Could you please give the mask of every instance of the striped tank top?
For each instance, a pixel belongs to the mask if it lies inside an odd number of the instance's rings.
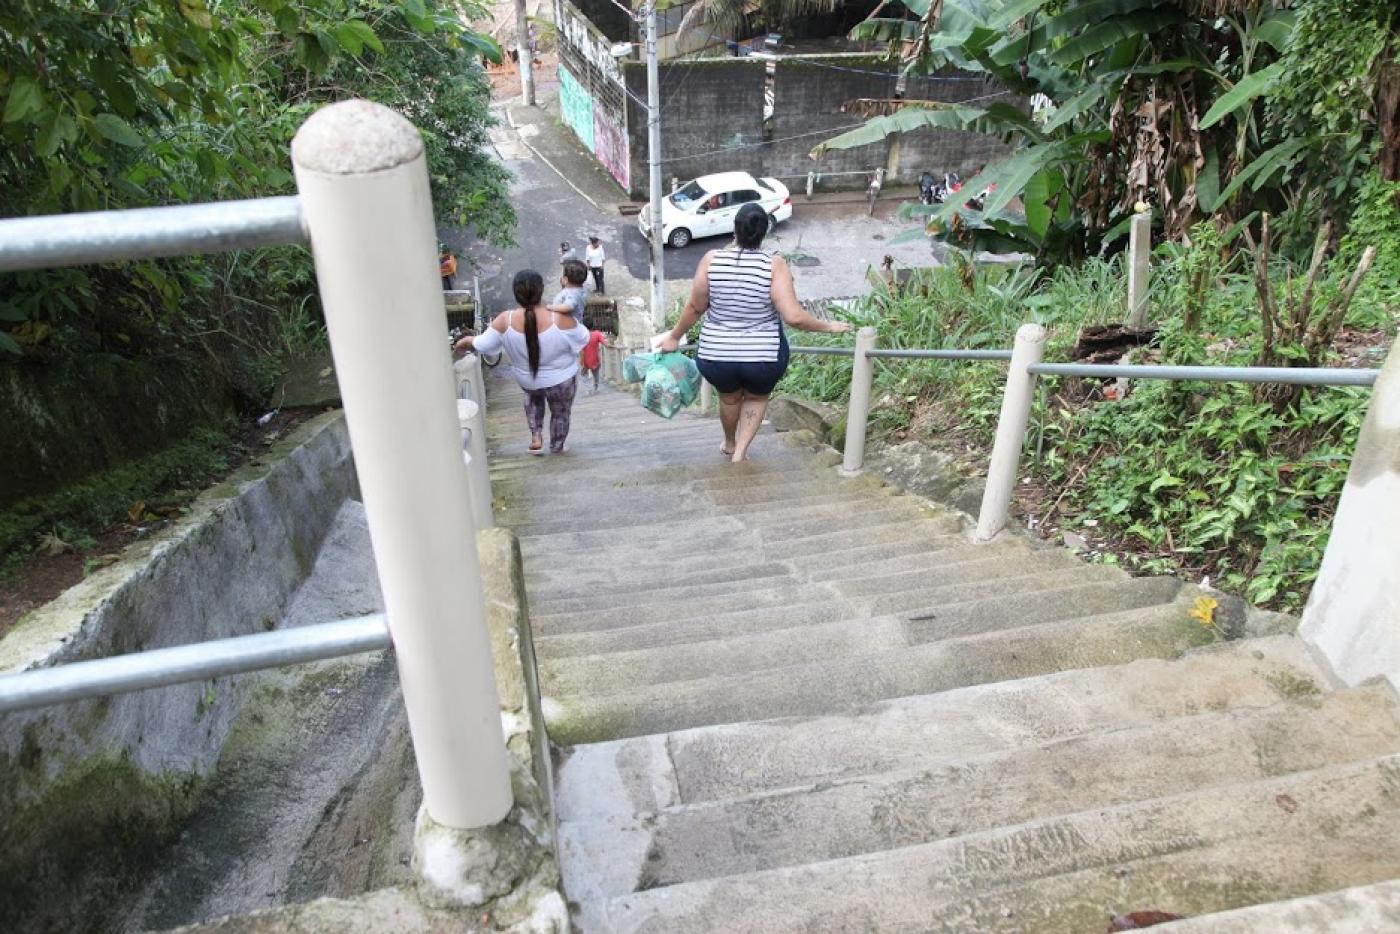
[[[745,362],[774,362],[778,360],[781,337],[781,323],[771,297],[772,257],[761,251],[731,247],[716,251],[711,258],[708,275],[709,303],[700,334],[698,356],[705,360]]]

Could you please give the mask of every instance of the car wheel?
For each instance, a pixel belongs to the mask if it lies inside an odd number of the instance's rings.
[[[686,246],[691,242],[692,238],[691,232],[687,229],[683,228],[678,228],[673,231],[668,239],[669,244],[674,248],[682,248]]]

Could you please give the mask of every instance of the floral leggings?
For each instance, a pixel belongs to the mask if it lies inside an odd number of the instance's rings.
[[[575,394],[577,379],[571,376],[568,380],[549,388],[536,390],[525,390],[524,405],[527,421],[532,435],[538,435],[542,433],[546,403],[550,413],[550,449],[552,453],[561,453],[570,428],[571,409]]]

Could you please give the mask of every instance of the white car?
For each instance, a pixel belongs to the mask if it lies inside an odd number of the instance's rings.
[[[694,238],[733,234],[735,215],[743,204],[758,202],[769,215],[769,228],[791,217],[792,208],[789,190],[775,178],[757,178],[746,172],[727,172],[703,176],[682,185],[662,201],[663,242],[677,248],[686,246]],[[650,239],[651,207],[649,202],[639,216],[639,227],[644,237]]]

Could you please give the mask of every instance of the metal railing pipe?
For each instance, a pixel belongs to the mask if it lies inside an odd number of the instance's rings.
[[[298,197],[278,197],[202,204],[8,219],[0,222],[0,272],[223,251],[303,243],[307,241]]]
[[[859,473],[863,466],[873,374],[873,364],[868,354],[875,346],[877,333],[875,328],[867,326],[857,331],[848,406],[846,432],[841,472],[850,476]]]
[[[1328,386],[1368,386],[1374,383],[1380,371],[1372,369],[1203,366],[1116,364],[1080,364],[1038,363],[1029,368],[1032,374],[1044,376],[1184,380]]]
[[[1035,366],[1042,357],[1047,336],[1044,327],[1029,322],[1021,326],[1016,335],[982,501],[975,536],[978,541],[990,541],[1004,526],[1008,516],[1010,501],[1015,485],[1030,412],[1035,381]]]
[[[484,398],[479,398],[476,383],[472,378],[471,371],[476,369],[476,379],[480,380],[480,359],[474,354],[469,354],[455,365],[460,377],[459,394],[465,393],[469,396],[457,400],[459,427],[462,433],[464,451],[469,457],[467,463],[470,501],[477,530],[495,527],[487,452]]]
[[[47,705],[125,693],[385,649],[392,645],[383,614],[374,615],[272,632],[261,633],[135,653],[0,676],[0,714]]]
[[[899,359],[966,360],[971,361],[984,360],[1000,361],[1012,359],[1012,350],[979,349],[881,349],[869,353],[875,359]]]
[[[513,804],[459,427],[450,357],[443,345],[441,288],[435,265],[436,239],[423,141],[410,122],[390,109],[361,99],[325,106],[306,121],[292,143],[292,159],[314,257],[320,291],[383,596],[393,638],[426,811],[435,823],[465,830],[503,820]]]

